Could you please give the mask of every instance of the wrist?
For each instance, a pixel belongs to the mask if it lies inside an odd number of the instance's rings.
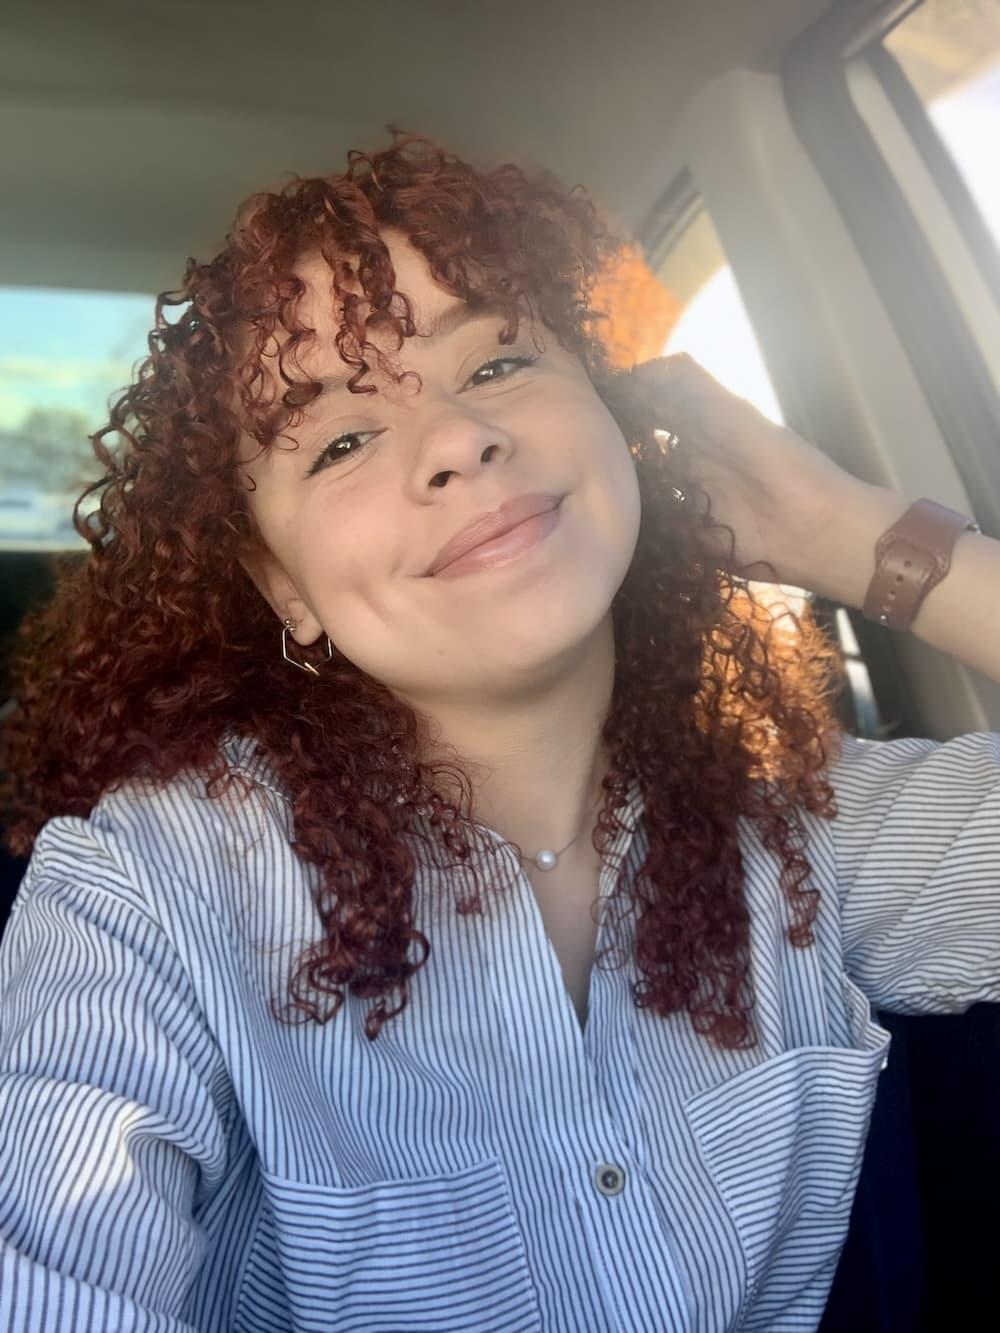
[[[893,490],[852,479],[854,483],[838,499],[835,516],[803,555],[803,564],[792,577],[783,580],[837,603],[861,610],[876,569],[875,547],[880,537],[902,517],[913,502]]]

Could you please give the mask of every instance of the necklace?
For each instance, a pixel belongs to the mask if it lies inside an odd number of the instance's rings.
[[[576,842],[583,832],[582,827],[570,842],[558,852],[546,848],[539,851],[532,860],[539,869],[550,870],[557,864],[558,858]],[[521,858],[522,862],[526,860],[522,855]],[[587,821],[585,817],[584,827]]]

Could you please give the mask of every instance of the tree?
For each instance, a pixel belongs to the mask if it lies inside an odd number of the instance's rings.
[[[85,478],[94,474],[97,466],[88,437],[93,428],[86,414],[80,410],[51,407],[34,407],[27,412],[18,426],[12,430],[0,432],[0,480],[7,482],[28,483],[47,491],[71,490],[82,486]]]

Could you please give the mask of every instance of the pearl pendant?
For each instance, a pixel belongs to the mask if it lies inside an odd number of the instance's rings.
[[[539,852],[535,858],[535,863],[541,870],[550,870],[556,865],[557,859],[557,854],[551,850],[545,849]]]

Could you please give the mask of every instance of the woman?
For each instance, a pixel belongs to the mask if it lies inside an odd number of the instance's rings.
[[[510,166],[481,172],[413,135],[350,158],[348,171],[249,199],[216,259],[189,264],[181,292],[160,298],[148,356],[94,444],[105,471],[85,569],[65,571],[55,600],[24,627],[16,710],[5,730],[13,851],[33,854],[2,948],[0,1326],[24,1329],[809,1329],[819,1321],[842,1241],[887,1038],[868,1002],[940,1012],[1000,998],[1000,737],[873,744],[838,734],[828,693],[839,678],[834,649],[807,615],[778,617],[756,604],[744,580],[762,574],[860,605],[872,580],[874,540],[909,511],[903,498],[859,482],[790,432],[772,426],[683,358],[612,367],[594,294],[618,247],[586,196]],[[961,629],[1000,570],[1000,544],[961,528],[949,527],[952,568],[913,626],[1000,678],[998,643]]]

